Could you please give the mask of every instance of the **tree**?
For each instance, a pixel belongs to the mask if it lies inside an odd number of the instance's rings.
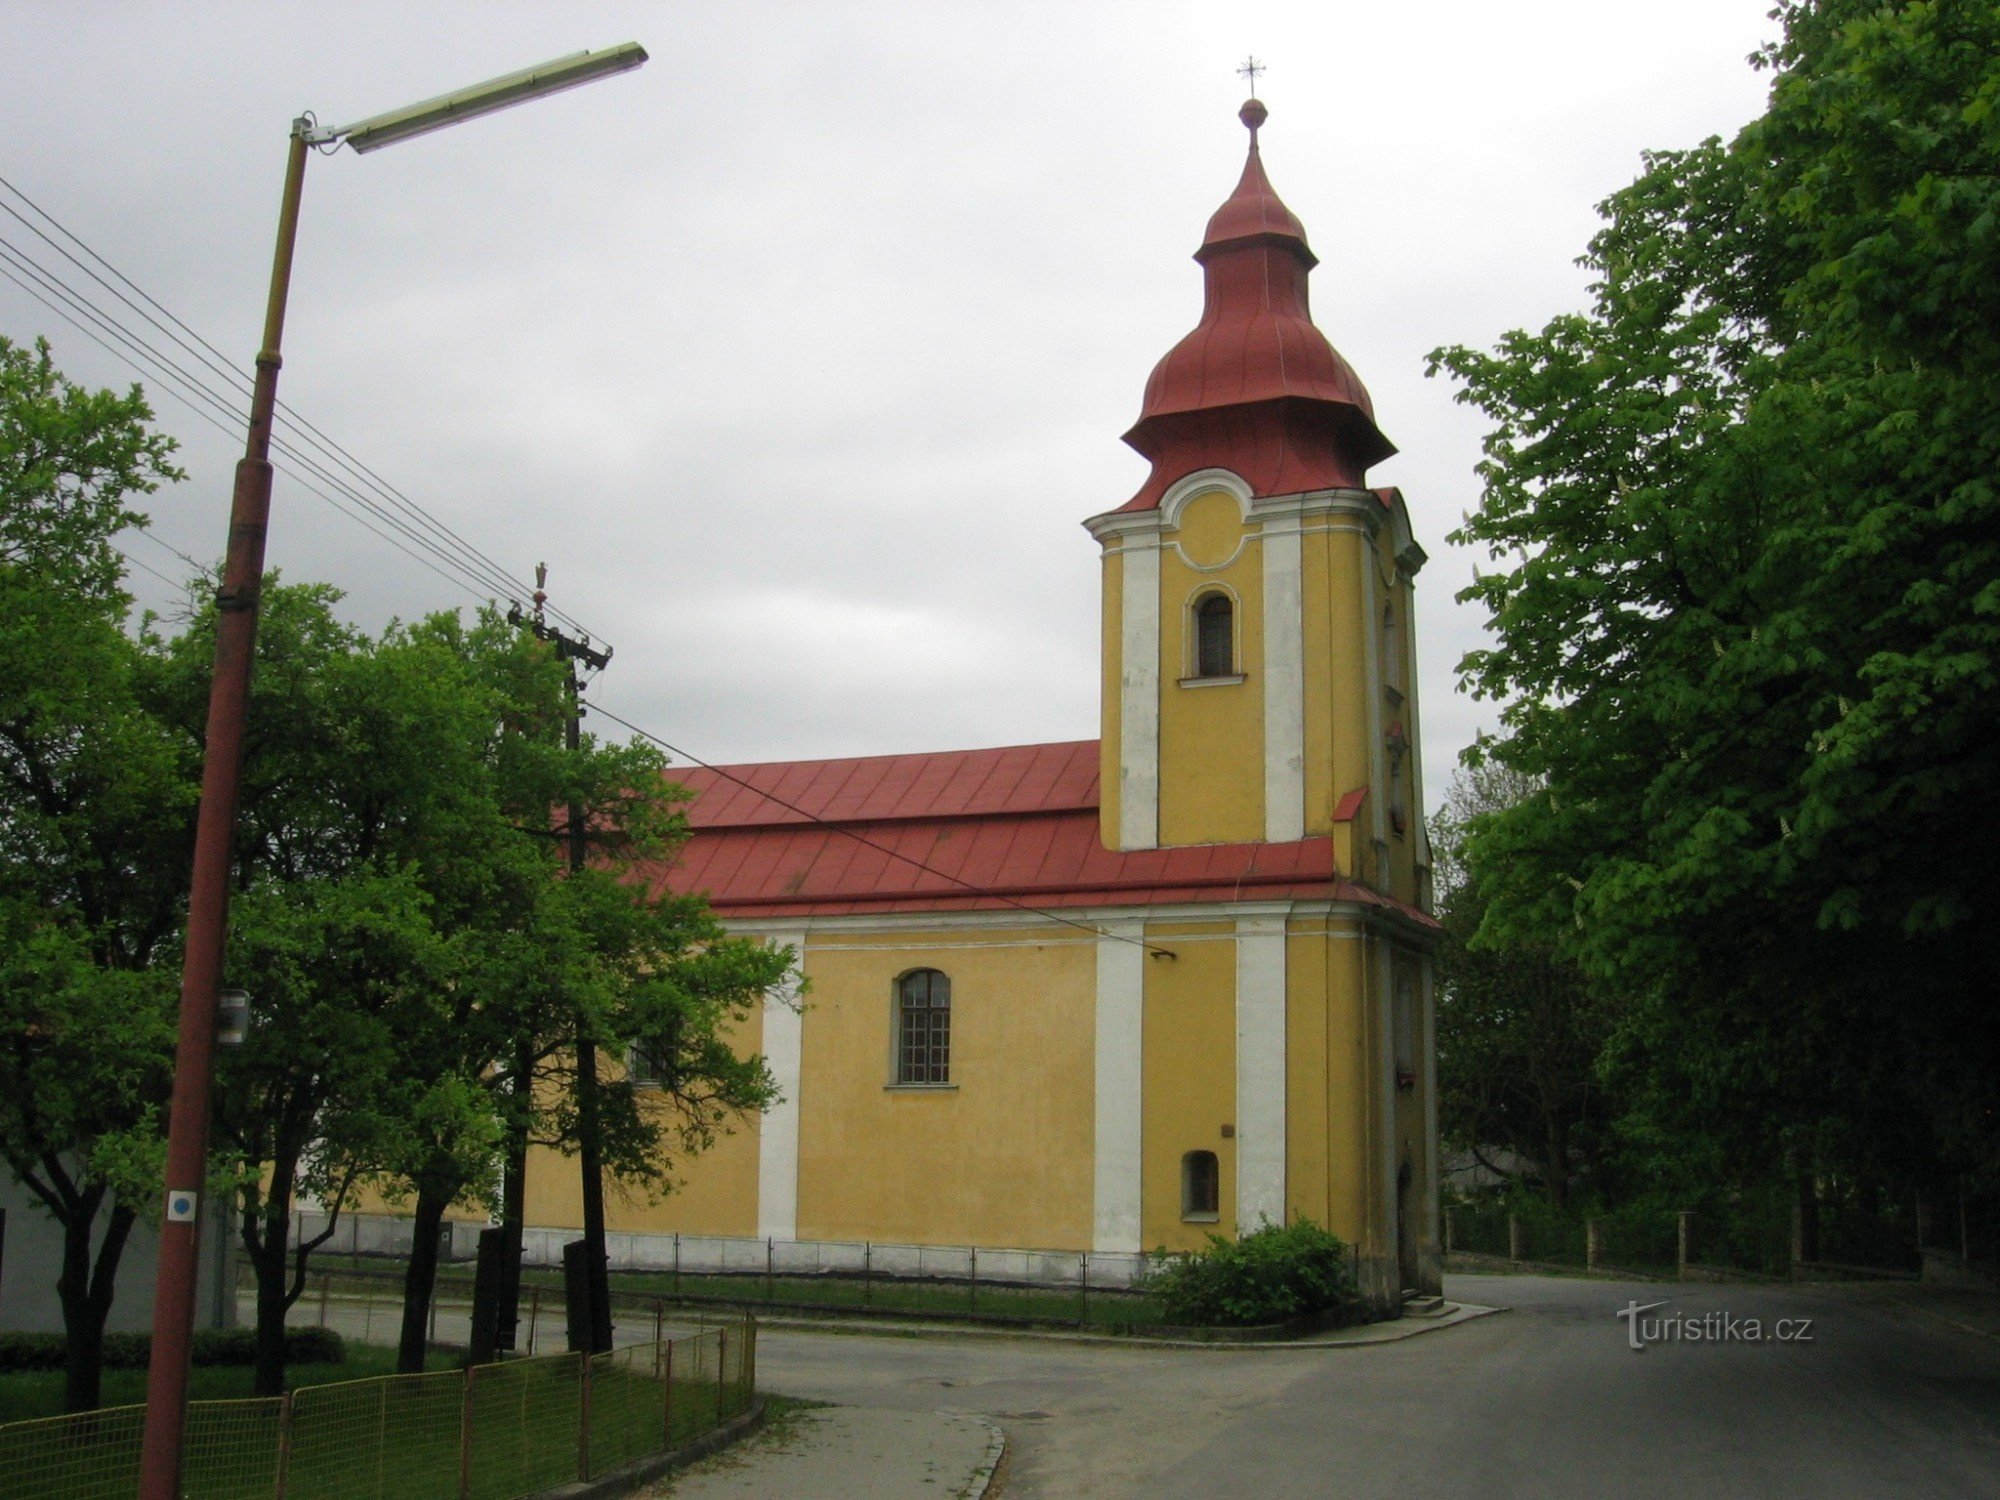
[[[653,892],[634,877],[639,863],[667,858],[685,834],[684,793],[664,780],[665,761],[644,744],[606,745],[586,737],[573,753],[559,739],[566,690],[559,666],[534,639],[488,616],[467,633],[453,616],[428,620],[418,633],[467,663],[491,691],[488,748],[496,796],[483,853],[466,850],[429,881],[437,921],[452,933],[454,968],[427,1043],[406,1037],[405,1056],[423,1064],[405,1072],[405,1131],[391,1172],[413,1195],[413,1251],[406,1273],[399,1368],[420,1370],[440,1227],[451,1204],[468,1196],[491,1203],[496,1143],[538,1141],[570,1152],[582,1143],[573,1061],[578,1037],[621,1053],[629,1041],[643,1045],[651,1064],[648,1087],[599,1090],[597,1128],[604,1168],[630,1190],[650,1194],[669,1188],[675,1157],[706,1149],[728,1117],[765,1108],[776,1094],[761,1058],[737,1058],[719,1034],[786,976],[791,953],[725,935],[701,900]],[[594,857],[583,871],[563,870],[569,829],[548,824],[552,805],[580,810]]]
[[[1613,1013],[1574,962],[1547,943],[1479,935],[1489,902],[1465,867],[1465,851],[1484,817],[1523,804],[1539,790],[1517,774],[1491,764],[1458,771],[1448,789],[1442,814],[1434,823],[1433,849],[1437,852],[1438,914],[1445,933],[1438,955],[1439,1130],[1447,1144],[1470,1153],[1490,1169],[1517,1174],[1485,1153],[1497,1148],[1535,1166],[1553,1209],[1565,1212],[1580,1170],[1598,1164],[1611,1103],[1597,1073]]]
[[[190,761],[139,701],[137,652],[123,628],[128,604],[114,534],[139,520],[129,498],[180,477],[141,393],[88,392],[60,376],[45,341],[26,350],[0,338],[0,1157],[63,1229],[63,1268],[56,1286],[68,1339],[66,1402],[73,1411],[97,1405],[103,1329],[131,1228],[155,1211],[161,1184],[160,1132],[168,1081],[175,954],[193,798]]]
[[[1616,1045],[1655,1085],[1639,1091],[1664,1134],[1703,1138],[1764,1173],[1836,1163],[1897,1182],[2000,1170],[2000,1043],[1986,1013],[1997,964],[1982,934],[2000,914],[2000,869],[1990,840],[1965,835],[2000,814],[2000,767],[1989,753],[2000,719],[2000,543],[2000,11],[1961,0],[1818,0],[1781,6],[1782,38],[1758,59],[1774,75],[1769,111],[1732,141],[1647,157],[1645,174],[1607,202],[1585,261],[1597,274],[1590,311],[1506,337],[1492,355],[1454,347],[1432,355],[1492,419],[1481,502],[1456,539],[1486,546],[1501,565],[1467,591],[1493,612],[1495,641],[1460,668],[1473,691],[1507,700],[1504,737],[1485,752],[1546,789],[1481,826],[1468,858],[1490,905],[1481,930],[1555,945],[1629,1000]]]

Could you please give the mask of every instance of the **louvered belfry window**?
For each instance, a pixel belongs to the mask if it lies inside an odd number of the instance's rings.
[[[1228,595],[1211,593],[1200,600],[1195,609],[1197,645],[1196,675],[1201,678],[1225,677],[1234,674],[1233,607]]]
[[[902,1084],[944,1084],[949,1082],[950,1046],[950,981],[947,975],[932,969],[917,969],[901,977],[897,990],[897,1083]]]

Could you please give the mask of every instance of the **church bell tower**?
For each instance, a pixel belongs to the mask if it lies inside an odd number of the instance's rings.
[[[1103,553],[1102,841],[1117,850],[1331,838],[1340,875],[1420,908],[1427,906],[1429,854],[1422,826],[1411,583],[1422,562],[1399,491],[1368,486],[1367,470],[1397,451],[1377,426],[1368,390],[1310,317],[1308,277],[1318,262],[1301,223],[1275,194],[1261,159],[1259,132],[1269,113],[1254,97],[1239,112],[1251,138],[1240,181],[1210,220],[1196,257],[1205,281],[1200,322],[1155,365],[1127,442],[1152,464],[1147,480],[1127,503],[1086,523]]]

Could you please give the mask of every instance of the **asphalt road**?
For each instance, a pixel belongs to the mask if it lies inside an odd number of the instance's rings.
[[[1876,1288],[1689,1286],[1528,1277],[1450,1277],[1446,1295],[1511,1311],[1390,1345],[1310,1350],[1163,1350],[1005,1339],[889,1338],[763,1330],[759,1382],[771,1390],[865,1407],[978,1411],[1000,1422],[1011,1441],[1006,1500],[1213,1497],[1645,1496],[2000,1497],[2000,1340],[1960,1331]],[[1642,1316],[1653,1324],[1679,1313],[1682,1336],[1633,1351],[1620,1307],[1667,1301]],[[1723,1341],[1721,1315],[1759,1321],[1765,1342]],[[1779,1318],[1801,1339],[1770,1340]],[[1698,1322],[1709,1338],[1685,1337]]]

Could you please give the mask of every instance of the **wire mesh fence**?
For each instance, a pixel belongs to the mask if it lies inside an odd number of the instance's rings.
[[[381,1377],[307,1388],[281,1398],[190,1402],[183,1449],[183,1494],[192,1500],[507,1500],[605,1473],[637,1459],[679,1447],[751,1408],[755,1382],[755,1325],[747,1320],[597,1355],[559,1354],[419,1375]],[[144,1407],[132,1406],[0,1426],[0,1500],[130,1500],[137,1494]]]

